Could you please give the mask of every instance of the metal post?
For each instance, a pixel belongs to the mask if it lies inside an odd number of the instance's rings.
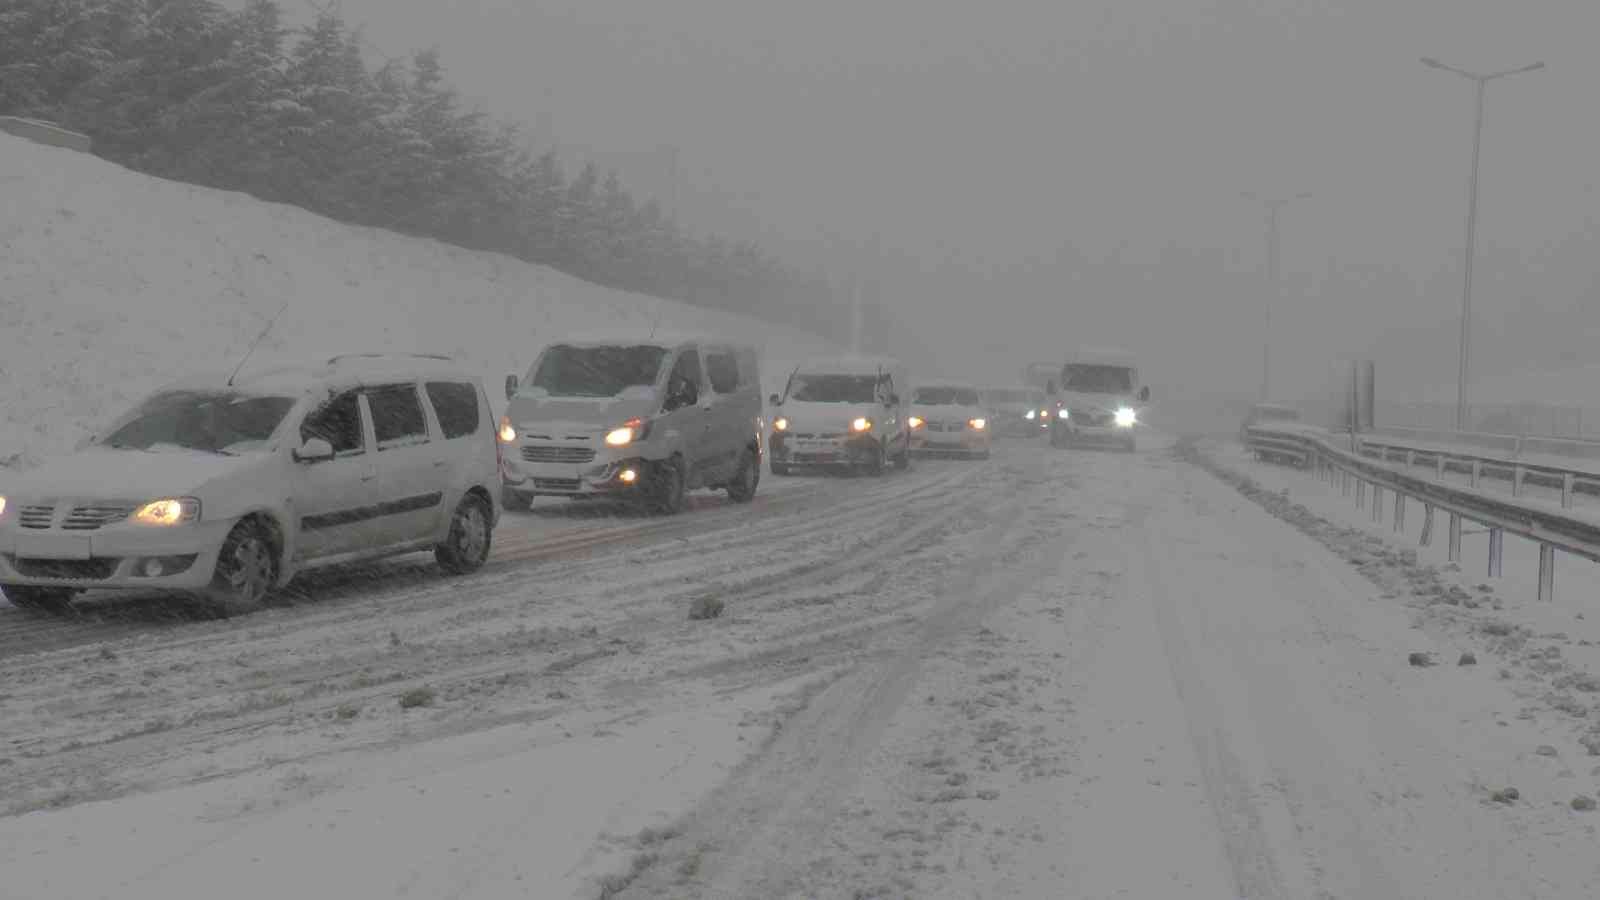
[[[1543,602],[1551,602],[1553,598],[1553,589],[1555,561],[1555,549],[1552,545],[1540,543],[1539,567],[1538,599]]]
[[[1470,482],[1470,486],[1475,489],[1479,487],[1481,474],[1481,461],[1474,460],[1471,464]]]
[[[1356,505],[1358,509],[1364,509],[1366,496],[1366,484],[1364,480],[1357,478],[1355,486],[1355,493]]]
[[[1424,516],[1422,530],[1419,542],[1421,546],[1426,547],[1431,545],[1434,520],[1434,507],[1430,504],[1424,504]]]
[[[1263,347],[1263,370],[1260,399],[1264,403],[1270,400],[1271,351],[1271,314],[1274,297],[1279,291],[1278,232],[1277,224],[1279,205],[1275,203],[1271,205],[1269,212],[1268,252],[1269,258],[1269,288],[1265,305]]]
[[[1520,497],[1522,492],[1525,470],[1521,465],[1513,466],[1513,497]]]
[[[1462,522],[1460,515],[1453,512],[1449,514],[1448,529],[1448,542],[1447,557],[1450,562],[1459,562],[1461,558]]]
[[[1375,483],[1373,489],[1373,502],[1371,508],[1371,518],[1373,522],[1381,522],[1383,517],[1383,489]]]
[[[1486,79],[1476,79],[1476,110],[1468,209],[1464,283],[1460,335],[1458,386],[1457,431],[1468,431],[1468,406],[1467,393],[1468,359],[1470,344],[1471,299],[1477,210],[1479,162]]]
[[[1408,450],[1406,453],[1406,464],[1408,469],[1415,466],[1416,462],[1416,454],[1414,450]]]
[[[1569,509],[1573,507],[1574,477],[1570,472],[1563,476],[1561,503],[1562,507]]]
[[[1489,531],[1489,544],[1488,577],[1501,577],[1503,566],[1503,547],[1504,535],[1502,529],[1491,527]]]
[[[1397,491],[1395,493],[1393,523],[1393,530],[1398,533],[1403,533],[1405,527],[1404,523],[1405,517],[1406,495]]]

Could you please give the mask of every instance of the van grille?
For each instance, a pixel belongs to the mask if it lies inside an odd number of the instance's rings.
[[[547,491],[575,492],[579,490],[581,483],[579,479],[568,479],[536,478],[532,481],[536,490]]]
[[[521,450],[522,459],[531,462],[562,463],[587,463],[593,461],[596,455],[595,449],[588,447],[545,446],[523,446]]]

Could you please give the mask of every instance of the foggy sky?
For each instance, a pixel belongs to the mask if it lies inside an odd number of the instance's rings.
[[[1427,356],[1419,369],[1452,384],[1473,95],[1469,81],[1420,66],[1420,55],[1486,71],[1545,60],[1551,68],[1490,84],[1483,147],[1479,248],[1534,258],[1592,228],[1600,134],[1590,94],[1600,82],[1600,4],[1571,0],[1343,0],[1212,0],[998,0],[982,3],[941,0],[454,0],[342,0],[342,10],[384,53],[437,44],[453,82],[487,109],[526,124],[540,146],[559,138],[566,156],[617,165],[627,182],[666,200],[666,144],[680,148],[679,210],[694,228],[757,238],[787,258],[841,270],[848,250],[878,236],[883,290],[924,347],[1009,346],[987,369],[1073,342],[1115,343],[1174,360],[1172,376],[1199,366],[1218,379],[1252,390],[1259,371],[1264,215],[1238,192],[1316,192],[1283,214],[1283,270],[1295,293],[1280,310],[1278,357],[1311,383],[1334,355],[1376,348]],[[1569,253],[1523,285],[1480,286],[1475,301],[1486,329],[1525,302],[1560,314],[1593,275]],[[1133,272],[1170,246],[1222,252],[1229,291],[1183,289],[1187,279]],[[1419,296],[1317,295],[1317,281],[1348,265],[1398,269],[1427,289]],[[1382,322],[1414,334],[1398,351],[1384,343]],[[1507,366],[1504,346],[1479,350],[1485,366]],[[1091,289],[1069,292],[1074,272]],[[1564,330],[1552,312],[1538,326]]]

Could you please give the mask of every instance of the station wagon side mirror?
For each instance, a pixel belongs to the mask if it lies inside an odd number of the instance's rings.
[[[519,385],[519,378],[514,374],[506,375],[505,382],[505,389],[506,399],[509,400],[517,393]]]
[[[296,462],[307,463],[312,463],[330,460],[335,457],[335,450],[327,440],[320,438],[310,438],[292,453]]]
[[[772,393],[769,397],[769,404],[772,406],[778,406],[782,405],[782,397],[777,393]]]
[[[1144,386],[1141,390],[1139,395],[1141,402],[1148,402],[1150,399],[1151,393],[1148,386]]]

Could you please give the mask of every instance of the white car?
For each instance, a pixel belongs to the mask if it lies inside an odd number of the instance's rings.
[[[1061,447],[1077,444],[1111,444],[1130,452],[1136,451],[1142,408],[1150,399],[1150,387],[1141,384],[1139,371],[1131,355],[1118,351],[1081,351],[1068,359],[1048,388],[1055,409],[1050,424],[1051,445]]]
[[[484,564],[499,515],[499,455],[492,412],[480,380],[444,357],[358,355],[307,366],[287,366],[247,377],[196,378],[156,391],[73,454],[21,475],[0,499],[0,590],[14,605],[63,608],[78,593],[93,588],[200,595],[226,614],[248,611],[303,569],[431,548],[446,572],[467,573]]]
[[[908,379],[900,362],[889,358],[850,357],[807,361],[793,371],[783,394],[772,395],[773,423],[769,441],[772,474],[784,476],[805,467],[848,468],[880,476],[892,462],[898,468],[909,467],[910,455],[909,413],[900,391]]]
[[[975,457],[986,459],[990,457],[992,424],[976,387],[957,383],[935,383],[918,386],[914,391],[910,413],[911,447],[915,454]]]

